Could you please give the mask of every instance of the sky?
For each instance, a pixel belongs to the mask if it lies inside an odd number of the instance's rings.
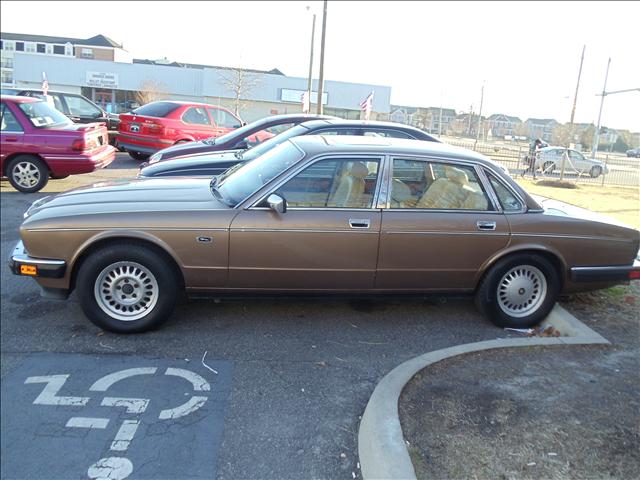
[[[562,123],[569,121],[577,81],[582,47],[586,49],[574,121],[596,124],[608,58],[612,58],[606,91],[640,88],[640,36],[638,32],[640,2],[588,1],[522,2],[332,1],[328,1],[325,55],[325,79],[390,86],[392,104],[453,108],[457,111],[479,111],[481,90],[484,84],[483,115],[501,113],[526,118],[553,118]],[[308,77],[312,13],[317,12],[313,78],[318,78],[322,16],[322,1],[198,2],[176,1],[130,2],[26,2],[2,0],[0,21],[2,32],[23,33],[86,38],[101,33],[120,43],[136,58],[158,59],[166,57],[174,61],[269,70],[276,67],[289,76]],[[640,132],[640,91],[606,95],[601,125]],[[25,10],[36,13],[25,18]]]

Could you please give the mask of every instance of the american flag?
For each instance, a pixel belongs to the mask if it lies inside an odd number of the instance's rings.
[[[42,72],[43,79],[42,82],[42,88],[41,86],[42,91],[45,96],[48,94],[49,85],[46,76],[45,72]]]
[[[364,111],[365,120],[369,120],[370,113],[372,109],[373,98],[374,96],[374,92],[372,91],[360,104],[361,111]]]
[[[301,96],[302,105],[302,109],[303,113],[309,113],[310,109],[309,95],[308,91],[305,91]]]

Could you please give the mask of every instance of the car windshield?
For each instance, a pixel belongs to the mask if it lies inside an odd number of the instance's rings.
[[[217,179],[216,186],[219,193],[229,205],[235,206],[255,192],[267,183],[304,157],[303,152],[290,141],[271,149],[256,159],[246,163],[239,164],[222,174]]]
[[[46,101],[38,101],[36,102],[23,102],[18,104],[19,108],[29,119],[34,126],[38,128],[44,128],[67,125],[72,123],[72,121],[62,113],[49,105]]]
[[[242,160],[248,161],[253,160],[293,137],[308,133],[309,129],[301,125],[297,125],[261,143],[255,147],[239,155]]]

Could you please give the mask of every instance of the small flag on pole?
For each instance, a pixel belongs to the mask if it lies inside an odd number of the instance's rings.
[[[310,110],[310,106],[309,95],[308,91],[305,91],[301,96],[302,105],[302,109],[303,113],[309,113]]]
[[[360,104],[361,111],[365,112],[364,113],[364,118],[365,120],[369,120],[370,114],[371,113],[374,94],[373,90]]]
[[[49,85],[46,77],[46,73],[44,72],[42,72],[42,78],[43,76],[42,85],[42,91],[45,96],[48,94]]]

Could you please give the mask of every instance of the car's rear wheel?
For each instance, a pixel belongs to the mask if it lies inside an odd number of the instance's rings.
[[[535,254],[515,254],[500,260],[492,267],[482,280],[477,290],[475,299],[477,308],[491,321],[499,327],[526,328],[536,325],[547,316],[555,304],[560,287],[559,275],[553,265],[545,257]]]
[[[49,170],[45,163],[37,157],[30,155],[18,155],[9,162],[6,168],[6,175],[10,183],[17,190],[26,193],[33,193],[42,189],[47,183],[49,179]]]
[[[602,169],[601,167],[596,165],[597,166],[592,166],[590,170],[590,175],[592,178],[596,178],[600,176],[602,173]]]
[[[103,329],[118,333],[134,333],[150,330],[157,327],[169,318],[174,309],[178,296],[177,276],[174,268],[165,258],[148,248],[135,244],[122,244],[104,248],[90,254],[81,265],[76,281],[80,303],[84,312],[91,322]]]
[[[138,161],[144,161],[148,159],[150,155],[137,152],[129,151],[128,152],[131,158]]]
[[[548,161],[544,163],[543,166],[544,173],[549,173],[549,174],[553,173],[553,172],[555,168],[555,162],[551,161]]]

